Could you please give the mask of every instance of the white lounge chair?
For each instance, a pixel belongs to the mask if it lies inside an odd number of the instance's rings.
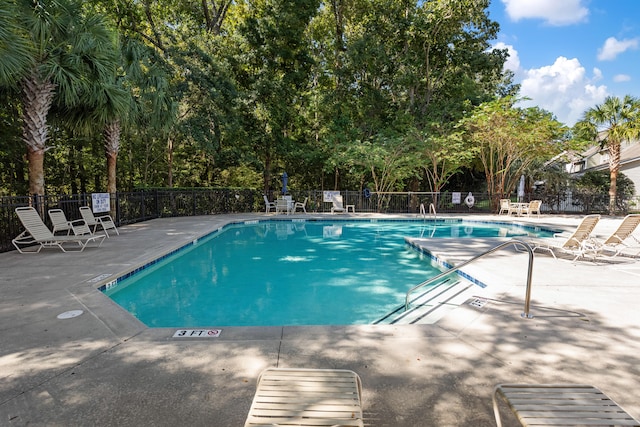
[[[333,197],[332,202],[331,213],[333,214],[337,212],[342,213],[346,212],[346,209],[344,208],[342,196],[341,195],[337,195]]]
[[[631,240],[635,241],[637,247],[640,242],[633,234],[640,224],[640,214],[628,214],[623,220],[616,230],[612,234],[602,241],[597,240],[599,251],[609,251],[613,252],[612,258],[618,255],[626,248],[632,247],[627,243]]]
[[[97,242],[99,247],[107,236],[101,235],[84,234],[89,231],[86,223],[78,224],[77,228],[73,224],[74,235],[59,236],[55,236],[44,223],[35,209],[31,207],[21,207],[14,210],[26,230],[12,240],[13,244],[20,253],[38,253],[43,247],[57,247],[64,252],[69,251],[62,246],[66,243],[72,243],[80,247],[73,252],[82,252],[89,242]],[[32,247],[37,244],[36,250],[23,250],[27,247]]]
[[[53,228],[52,232],[54,235],[58,232],[65,231],[68,236],[73,229],[73,225],[71,221],[68,221],[65,214],[63,210],[59,209],[51,209],[48,211],[48,215],[51,221]]]
[[[351,212],[355,213],[355,205],[346,205],[346,207],[343,203],[343,199],[341,195],[337,195],[333,197],[332,202],[331,214],[338,212],[343,213],[348,213],[351,209]]]
[[[331,369],[302,369],[268,368],[260,374],[255,395],[244,427],[289,426],[307,426],[320,427],[324,426],[357,427],[364,427],[361,394],[361,380],[355,372],[349,370]]]
[[[293,209],[293,213],[295,213],[298,208],[301,208],[305,214],[306,212],[306,204],[308,200],[308,196],[307,198],[306,196],[303,202],[295,202],[294,208]]]
[[[276,203],[274,202],[270,202],[265,194],[263,197],[265,204],[265,213],[269,213],[271,209],[276,210]]]
[[[94,216],[93,211],[87,206],[83,206],[85,207],[80,207],[80,212],[82,217],[87,225],[88,226],[93,228],[92,232],[95,233],[99,225],[105,233],[107,238],[110,238],[109,234],[107,230],[113,229],[118,236],[119,232],[113,220],[110,215]]]
[[[552,238],[525,238],[521,239],[529,244],[534,252],[537,250],[544,250],[550,252],[554,258],[556,258],[555,251],[569,253],[575,255],[574,261],[579,258],[585,256],[590,253],[595,257],[598,251],[597,243],[593,239],[591,235],[600,218],[599,214],[585,216],[574,232],[570,234],[557,234]]]

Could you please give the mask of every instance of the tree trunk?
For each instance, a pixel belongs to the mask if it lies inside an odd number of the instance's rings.
[[[117,163],[117,156],[119,152],[119,145],[121,130],[120,124],[118,120],[111,122],[105,126],[104,134],[105,140],[105,152],[107,163],[107,192],[114,195],[117,191],[116,171]]]
[[[117,214],[116,203],[117,203],[116,196],[117,189],[116,184],[116,175],[117,153],[106,153],[107,163],[107,191],[110,195],[110,215],[114,220],[117,218]]]
[[[107,193],[113,194],[117,192],[116,173],[117,157],[117,153],[109,153],[106,155],[107,161]]]
[[[610,198],[609,205],[609,214],[611,215],[615,214],[616,210],[616,202],[617,196],[616,198],[617,188],[617,180],[618,172],[612,170],[610,173],[610,183],[609,194]]]
[[[34,150],[31,146],[27,146],[27,153],[29,176],[29,195],[37,195],[41,196],[44,195],[44,150]]]
[[[613,215],[616,211],[617,187],[617,179],[620,167],[620,163],[621,147],[619,142],[612,141],[609,145],[609,151],[610,157],[609,161],[610,175],[610,183],[609,194],[610,198],[609,203],[609,214]]]
[[[230,5],[233,1],[227,0],[222,0],[218,6],[215,1],[211,0],[211,10],[206,0],[202,0],[202,6],[207,30],[215,35],[220,35],[222,25]]]
[[[173,185],[173,162],[174,146],[173,141],[171,137],[169,137],[168,140],[167,148],[168,152],[168,158],[167,160],[168,164],[167,187],[172,189]]]
[[[267,151],[267,155],[265,157],[264,171],[263,176],[263,180],[264,194],[268,196],[269,196],[270,189],[271,173],[271,157],[268,153],[268,149]]]
[[[332,0],[331,3],[334,15],[335,23],[335,34],[336,64],[336,68],[340,70],[339,53],[346,51],[346,48],[344,38],[344,2],[341,0]]]
[[[23,140],[27,146],[27,157],[29,164],[29,194],[34,195],[44,195],[45,184],[44,175],[44,154],[47,150],[46,145],[48,138],[47,116],[53,100],[55,85],[48,81],[41,80],[35,70],[22,81],[23,107]]]

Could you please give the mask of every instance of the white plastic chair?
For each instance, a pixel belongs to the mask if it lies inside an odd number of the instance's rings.
[[[270,202],[265,194],[263,197],[265,204],[265,213],[269,213],[272,208],[275,212],[276,208],[276,203],[274,202]]]
[[[293,209],[293,213],[295,213],[298,208],[301,208],[305,214],[307,213],[306,210],[306,204],[308,200],[308,196],[307,198],[306,196],[303,202],[295,202],[294,208]]]

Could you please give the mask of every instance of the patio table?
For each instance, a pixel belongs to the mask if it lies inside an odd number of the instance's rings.
[[[522,211],[529,207],[529,203],[517,203],[513,202],[509,205],[511,205],[511,208],[515,210],[517,215],[518,216],[522,216]]]

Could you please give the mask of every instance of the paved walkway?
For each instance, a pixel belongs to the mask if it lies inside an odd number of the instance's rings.
[[[36,255],[21,255],[16,252],[0,254],[0,426],[242,426],[251,403],[258,373],[267,366],[354,369],[362,377],[365,420],[367,426],[494,426],[490,395],[495,384],[503,382],[589,383],[600,388],[636,418],[640,418],[640,262],[621,260],[615,263],[576,262],[535,254],[531,319],[522,319],[527,255],[508,250],[497,252],[474,268],[490,286],[476,292],[488,302],[482,308],[464,304],[434,325],[235,328],[224,328],[219,339],[172,339],[174,329],[148,329],[94,288],[102,281],[109,280],[232,220],[263,218],[264,214],[235,215],[161,219],[122,227],[120,236],[106,240],[101,248],[89,248],[82,253],[64,253],[50,248]],[[422,242],[431,251],[456,263],[480,252],[491,244],[485,240],[448,240]],[[539,218],[510,220],[571,229],[580,221],[578,217],[550,216]],[[600,235],[612,231],[620,219],[603,218],[595,230]],[[57,315],[72,310],[84,310],[81,316],[60,320]],[[519,425],[509,415],[505,425]],[[499,218],[472,216],[476,220]]]

